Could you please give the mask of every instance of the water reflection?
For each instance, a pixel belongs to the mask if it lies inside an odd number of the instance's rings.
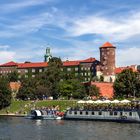
[[[40,126],[42,122],[42,120],[35,120],[37,126]]]
[[[104,122],[84,121],[75,121],[55,120],[33,120],[22,118],[0,118],[0,140],[101,140],[99,139],[106,140],[126,140],[124,139],[131,140],[139,140],[140,136],[140,124],[124,124],[118,123]]]

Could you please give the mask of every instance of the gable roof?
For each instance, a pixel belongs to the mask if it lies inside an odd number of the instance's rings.
[[[11,62],[8,62],[4,64],[0,65],[2,67],[6,67],[17,66],[19,64],[13,61],[9,61]]]
[[[78,61],[64,61],[63,64],[63,66],[77,66],[81,63]]]
[[[107,42],[103,44],[100,48],[105,48],[112,47],[116,47],[114,46],[109,42]]]
[[[68,61],[63,61],[63,66],[77,66],[81,63],[83,62],[84,64],[84,62],[87,63],[91,63],[95,61],[96,61],[96,59],[91,57],[90,58],[83,60],[70,61],[66,60]]]
[[[28,62],[30,63],[20,63],[18,64],[18,68],[30,68],[43,67],[47,67],[48,65],[48,63],[46,62],[40,62],[32,63]]]
[[[79,61],[82,62],[87,62],[88,63],[96,61],[96,59],[91,57],[90,58],[83,60]]]
[[[130,69],[134,72],[137,72],[136,65],[130,65],[132,66],[123,67],[119,67],[115,69],[115,74],[119,74],[120,73],[124,70],[126,69]]]
[[[32,62],[18,63],[12,61],[1,65],[0,66],[2,67],[6,67],[17,66],[19,68],[30,68],[43,67],[47,67],[48,65],[48,63],[46,62]],[[96,59],[91,57],[90,58],[83,60],[69,61],[63,61],[63,66],[78,66],[79,64],[83,62],[84,63],[91,63],[95,61],[96,61]]]

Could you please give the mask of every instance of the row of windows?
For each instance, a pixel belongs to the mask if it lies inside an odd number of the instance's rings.
[[[0,71],[0,73],[11,73],[13,71],[9,70],[11,71]]]
[[[82,76],[90,76],[92,74],[89,72],[87,73],[81,73]]]
[[[28,78],[30,76],[26,75],[25,74],[25,78]],[[19,75],[18,78],[21,78],[21,75]],[[35,76],[36,75],[32,75],[33,79]]]
[[[0,73],[11,73],[13,71],[9,70],[7,71],[0,71]],[[33,74],[35,71],[36,73],[36,69],[32,69]],[[25,69],[25,73],[28,73],[28,69]],[[42,72],[43,70],[44,69],[39,69],[39,72]],[[18,70],[18,73],[21,73],[22,71],[23,70]]]
[[[92,68],[89,67],[81,67],[81,70],[89,70]],[[73,68],[67,68],[67,71],[72,71]],[[77,68],[76,66],[75,71],[78,71],[78,67]],[[95,68],[93,67],[92,67],[93,70]],[[63,68],[60,70],[63,71]]]
[[[120,113],[120,116],[124,115],[123,114],[123,112],[115,112],[110,112],[111,117],[112,115],[117,116],[118,114],[119,113]],[[91,115],[95,115],[95,112],[93,111],[92,110]],[[100,111],[99,110],[98,115],[102,115],[102,112]],[[87,111],[84,113],[87,115],[89,115],[89,112]],[[129,112],[129,116],[132,116],[132,112]],[[83,113],[84,112],[80,111],[80,115],[83,115]],[[77,115],[77,111],[75,111],[74,114]],[[70,112],[69,110],[69,114],[72,114],[71,110]]]
[[[85,78],[85,81],[90,81],[92,79],[88,78]]]
[[[28,73],[30,71],[27,69],[25,69],[25,73]],[[32,69],[32,72],[35,73],[36,71],[36,69]],[[44,70],[40,69],[39,68],[39,72],[42,72]],[[22,71],[23,70],[18,70],[18,73],[21,73]]]

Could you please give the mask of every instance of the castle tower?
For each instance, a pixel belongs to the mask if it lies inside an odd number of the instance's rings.
[[[48,46],[46,49],[46,54],[44,56],[44,62],[49,62],[49,61],[52,57],[51,53],[50,52],[50,48]]]
[[[101,46],[100,49],[100,54],[101,70],[102,72],[104,77],[105,77],[106,80],[104,80],[110,82],[111,80],[113,81],[115,80],[111,79],[114,75],[115,77],[115,72],[114,74],[115,68],[115,51],[116,47],[111,44],[112,43],[107,42]]]

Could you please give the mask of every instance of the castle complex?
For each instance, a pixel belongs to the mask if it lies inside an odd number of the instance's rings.
[[[121,68],[116,68],[115,63],[115,53],[116,47],[111,44],[112,43],[107,42],[106,43],[102,45],[99,49],[100,49],[100,61],[96,60],[96,59],[91,57],[83,60],[78,60],[72,61],[66,60],[68,61],[63,61],[63,66],[62,71],[66,72],[67,73],[74,73],[75,77],[80,76],[82,77],[84,82],[87,82],[92,80],[95,76],[99,78],[104,77],[104,82],[113,82],[115,79],[116,74],[120,73],[122,70],[126,68],[127,67]],[[6,75],[11,72],[16,71],[19,73],[19,79],[21,76],[25,76],[25,78],[31,77],[35,77],[37,74],[41,73],[46,70],[47,70],[48,62],[52,57],[50,50],[50,48],[48,48],[46,49],[46,53],[44,56],[44,62],[31,62],[17,63],[12,61],[7,63],[3,64],[0,65],[0,75]],[[135,65],[130,67],[134,70],[137,70]]]

